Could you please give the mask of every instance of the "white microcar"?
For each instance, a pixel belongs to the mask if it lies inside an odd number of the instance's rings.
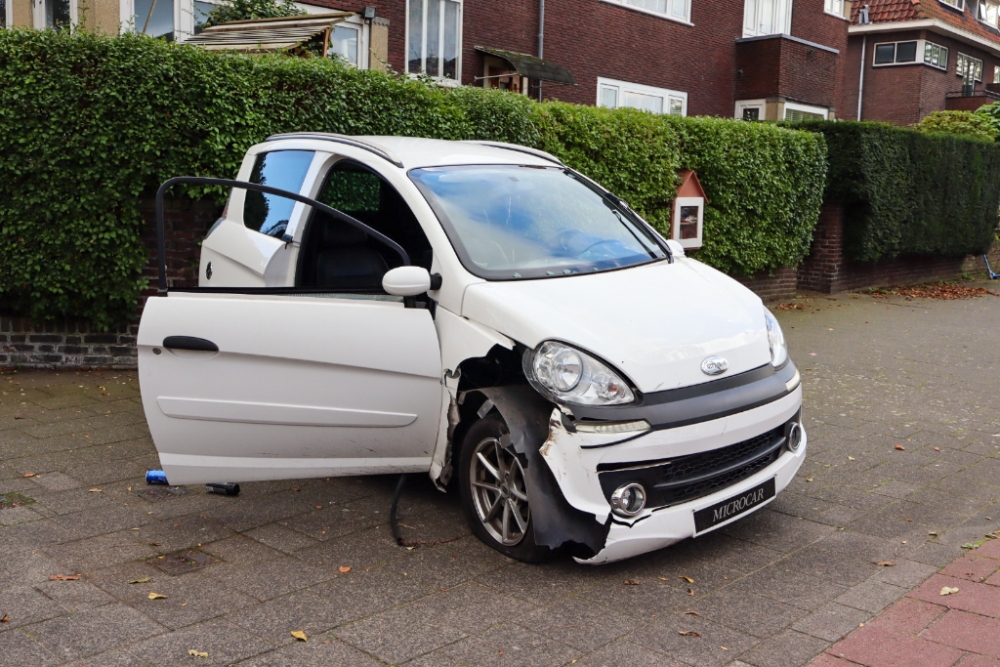
[[[557,549],[589,564],[620,560],[707,533],[765,505],[787,486],[804,460],[807,438],[801,423],[802,388],[778,323],[758,297],[734,280],[686,256],[678,243],[665,240],[620,199],[547,153],[508,144],[302,133],[275,136],[248,150],[224,212],[202,243],[198,287],[168,287],[162,258],[160,295],[147,300],[139,331],[139,370],[145,414],[166,476],[172,485],[392,473],[427,473],[441,489],[454,477],[474,534],[492,547],[520,561],[539,561]]]

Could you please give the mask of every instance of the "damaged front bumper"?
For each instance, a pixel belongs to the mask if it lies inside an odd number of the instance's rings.
[[[801,466],[808,446],[803,428],[799,447],[793,451],[786,444],[791,424],[800,422],[802,394],[798,373],[790,363],[784,370],[764,374],[766,383],[756,378],[735,389],[742,399],[716,417],[720,392],[686,397],[683,411],[660,404],[621,415],[632,421],[602,422],[571,417],[558,408],[551,412],[548,437],[539,451],[569,506],[592,517],[607,530],[605,538],[593,557],[576,560],[596,564],[610,562],[652,551],[723,526],[769,503],[773,495],[740,513],[698,530],[694,513],[760,487],[775,495],[786,487]],[[638,515],[627,517],[612,513],[610,499],[614,489],[633,481],[647,489],[647,505]],[[760,395],[749,404],[745,399],[755,391]],[[761,394],[761,384],[769,389]]]

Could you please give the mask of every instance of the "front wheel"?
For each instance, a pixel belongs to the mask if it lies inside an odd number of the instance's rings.
[[[472,530],[480,540],[503,554],[520,561],[532,563],[543,562],[550,554],[550,549],[535,544],[531,520],[531,511],[525,479],[524,466],[511,445],[503,446],[509,429],[499,415],[493,414],[480,420],[470,428],[464,440],[460,457],[460,483],[463,506]]]

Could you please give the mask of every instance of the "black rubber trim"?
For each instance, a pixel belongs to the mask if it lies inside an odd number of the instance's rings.
[[[654,430],[669,429],[709,421],[759,407],[790,394],[785,384],[794,377],[797,368],[790,360],[778,370],[768,365],[734,376],[694,386],[643,395],[638,404],[622,406],[571,406],[576,420],[627,421],[644,419],[649,422]],[[610,443],[605,445],[581,446],[585,448],[598,448],[618,443]]]
[[[163,347],[170,349],[178,349],[202,351],[218,352],[219,348],[216,344],[208,340],[202,338],[186,336],[167,336],[163,342]]]

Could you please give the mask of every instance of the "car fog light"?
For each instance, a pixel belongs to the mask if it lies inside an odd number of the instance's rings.
[[[803,432],[799,423],[792,422],[788,428],[787,443],[788,449],[792,452],[797,452],[801,445]]]
[[[621,516],[630,517],[636,516],[644,509],[646,502],[646,493],[644,487],[637,483],[631,483],[622,486],[615,490],[611,497],[611,504],[613,512]]]

